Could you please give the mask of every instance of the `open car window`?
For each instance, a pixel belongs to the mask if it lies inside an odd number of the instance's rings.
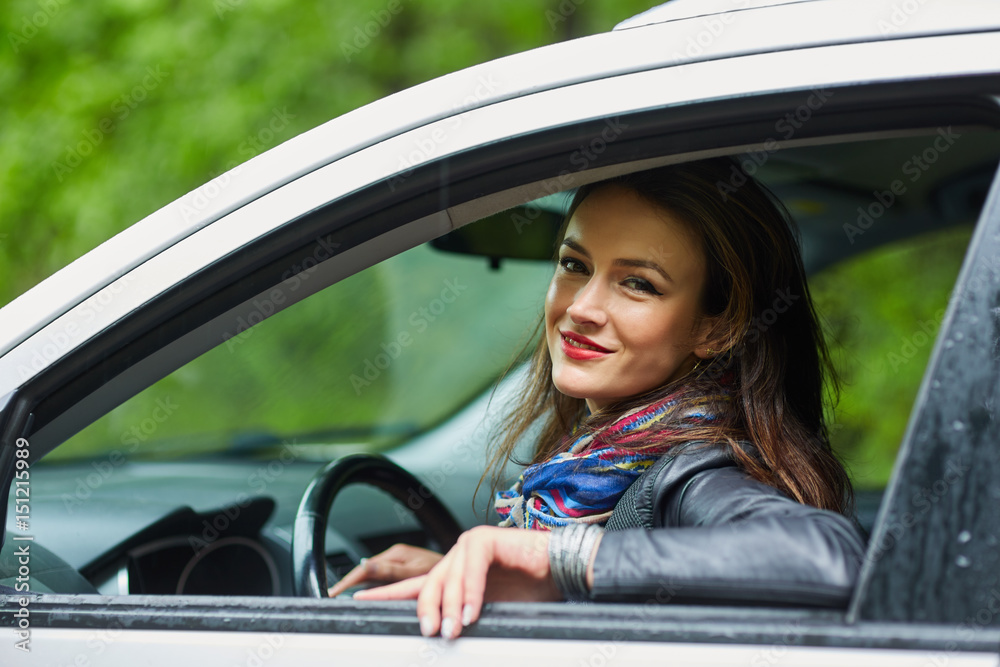
[[[509,260],[494,268],[483,258],[445,252],[423,244],[346,279],[262,322],[276,306],[262,298],[238,335],[226,337],[220,345],[110,412],[53,452],[47,463],[106,456],[116,449],[145,458],[173,459],[218,454],[246,457],[288,441],[315,448],[309,457],[318,460],[357,451],[378,452],[413,439],[452,415],[488,388],[531,339],[552,267],[546,262]],[[280,306],[281,291],[272,294]]]
[[[214,493],[195,493],[176,501],[210,513],[251,493],[279,499],[279,510],[269,521],[274,540],[288,539],[292,506],[317,463],[355,452],[400,452],[405,461],[423,458],[419,473],[458,506],[465,528],[485,519],[468,510],[484,460],[488,432],[455,431],[450,424],[467,421],[473,403],[488,402],[495,379],[530,345],[552,267],[548,259],[559,213],[569,202],[564,196],[513,208],[367,268],[270,317],[283,292],[259,300],[236,334],[224,336],[217,346],[103,416],[52,453],[36,471],[41,485],[51,469],[53,488],[72,479],[84,485],[47,509],[71,517],[104,513],[106,504],[90,501],[123,488],[156,505],[177,481],[169,475],[211,474],[212,459],[251,465],[231,481],[220,480]],[[927,139],[879,140],[837,146],[835,161],[793,180],[792,169],[810,161],[822,165],[825,147],[783,151],[759,174],[789,208],[798,223],[810,284],[841,381],[840,402],[828,415],[834,448],[847,465],[859,492],[859,520],[870,530],[982,201],[981,173],[957,176],[946,191],[913,187],[879,212],[881,191],[870,194],[850,184],[851,167],[876,154],[904,156]],[[299,471],[287,488],[255,473],[253,465],[280,460],[290,445]],[[152,469],[132,463],[205,461],[204,468],[175,469],[142,490],[135,483]],[[353,565],[360,553],[331,538],[331,576]],[[353,535],[368,545],[388,546],[392,539],[416,539],[391,530]],[[767,328],[796,295],[776,295],[775,307],[753,325]],[[351,506],[370,502],[363,493],[341,507],[337,520],[350,522]],[[502,259],[494,254],[498,238],[511,245],[503,252],[532,258]],[[438,443],[458,432],[462,445]],[[462,475],[452,472],[461,450]],[[105,568],[101,575],[106,581],[115,571]],[[997,143],[991,135],[976,144]],[[268,590],[289,591],[287,583]],[[963,194],[957,206],[952,190]]]
[[[353,451],[381,451],[404,444],[439,424],[483,392],[530,342],[550,273],[553,227],[550,219],[569,205],[565,193],[502,212],[468,228],[491,226],[489,235],[450,235],[392,257],[270,317],[286,294],[280,290],[256,301],[254,310],[240,320],[235,335],[225,334],[215,348],[108,413],[51,453],[48,462],[106,456],[119,450],[142,457],[168,458],[259,450],[293,441],[313,445],[313,459],[330,458]],[[841,379],[839,402],[829,418],[833,443],[859,489],[877,491],[884,488],[988,184],[999,146],[995,134],[948,130],[912,138],[888,139],[782,151],[759,166],[760,178],[778,194],[798,222],[810,284]],[[873,177],[856,171],[866,167],[886,173],[884,190],[862,189]],[[949,177],[923,178],[931,163]],[[530,257],[500,261],[489,253],[501,246],[500,255]],[[309,278],[305,275],[285,288],[290,295]],[[752,166],[759,158],[750,152],[737,157]],[[873,519],[877,499],[864,510]],[[928,149],[933,163],[919,161]]]

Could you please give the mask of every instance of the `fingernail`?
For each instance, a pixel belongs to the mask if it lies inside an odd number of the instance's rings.
[[[419,621],[421,634],[425,637],[431,637],[433,634],[433,624],[430,618],[426,617],[421,617]]]
[[[461,621],[463,627],[471,624],[474,611],[472,604],[464,604],[462,612],[462,617]]]
[[[451,639],[455,637],[455,620],[449,617],[447,617],[442,620],[441,627],[441,636],[447,639]]]

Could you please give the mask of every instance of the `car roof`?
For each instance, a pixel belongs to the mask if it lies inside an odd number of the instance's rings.
[[[614,30],[623,30],[658,23],[724,14],[735,11],[818,0],[671,0],[623,21],[615,26]]]

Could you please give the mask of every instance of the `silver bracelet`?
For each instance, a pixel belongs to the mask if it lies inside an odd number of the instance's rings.
[[[548,550],[550,569],[556,586],[567,600],[589,600],[590,592],[586,582],[586,574],[595,545],[603,530],[599,525],[574,523],[569,526],[552,529]]]

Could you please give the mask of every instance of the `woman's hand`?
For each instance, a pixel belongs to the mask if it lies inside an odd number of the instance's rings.
[[[358,592],[354,598],[362,600],[392,600],[417,598],[417,612],[423,636],[433,636],[439,633],[446,638],[456,638],[463,628],[478,619],[484,601],[504,600],[549,601],[562,599],[549,571],[548,548],[548,532],[481,526],[463,533],[456,544],[428,574],[386,586]]]
[[[422,548],[404,544],[397,544],[370,558],[362,559],[360,563],[328,590],[329,597],[335,597],[350,588],[366,581],[396,582],[426,573],[443,558],[442,554]]]

